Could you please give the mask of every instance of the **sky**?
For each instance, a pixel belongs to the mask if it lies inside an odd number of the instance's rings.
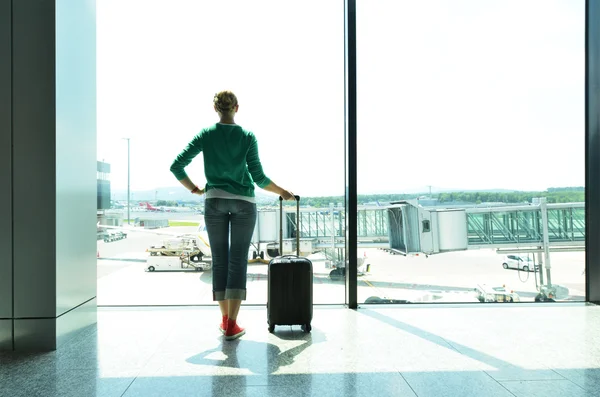
[[[449,189],[492,189],[543,190],[549,187],[584,186],[584,0],[361,0],[357,2],[358,194],[438,191]],[[213,94],[227,88],[235,92],[241,105],[235,121],[256,134],[264,172],[276,183],[303,196],[344,195],[344,35],[343,0],[306,0],[301,3],[276,0],[231,0],[223,1],[173,0],[98,0],[97,9],[98,159],[111,163],[111,183],[114,190],[127,188],[127,142],[121,138],[130,137],[131,190],[145,190],[179,185],[168,169],[174,158],[200,129],[219,121],[212,107]],[[201,154],[185,169],[196,184],[205,184]]]

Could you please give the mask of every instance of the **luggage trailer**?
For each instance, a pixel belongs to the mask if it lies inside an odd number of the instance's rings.
[[[185,236],[183,237],[164,240],[162,245],[158,246],[152,246],[146,250],[149,254],[146,264],[146,270],[150,272],[159,271],[203,271],[212,269],[212,261],[210,257],[205,255],[198,245],[197,237],[193,236]]]
[[[146,262],[146,269],[148,272],[161,271],[204,271],[212,269],[212,262],[210,258],[204,257],[197,261],[192,260],[193,257],[197,257],[196,253],[190,252],[184,252],[179,255],[150,255]]]

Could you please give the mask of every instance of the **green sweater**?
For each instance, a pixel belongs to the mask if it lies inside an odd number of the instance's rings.
[[[264,174],[258,152],[257,140],[253,133],[244,129],[238,125],[218,123],[200,131],[177,157],[171,165],[170,170],[178,180],[184,179],[187,175],[184,168],[201,152],[203,151],[205,176],[207,181],[205,187],[206,191],[215,188],[221,189],[233,194],[249,197],[254,197],[254,182],[262,189],[272,181]]]

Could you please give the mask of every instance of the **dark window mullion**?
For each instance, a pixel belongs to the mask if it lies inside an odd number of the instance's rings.
[[[345,122],[346,171],[346,265],[346,303],[351,310],[357,308],[357,127],[356,52],[356,0],[345,0],[344,12],[345,22]]]

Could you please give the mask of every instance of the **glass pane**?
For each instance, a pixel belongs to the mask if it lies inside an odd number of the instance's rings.
[[[100,212],[101,224],[127,226],[128,217],[134,230],[123,236],[120,229],[100,230],[98,245],[98,304],[110,305],[212,304],[212,270],[203,269],[203,262],[210,261],[210,248],[202,247],[208,239],[203,227],[204,198],[190,193],[180,185],[169,169],[174,159],[201,129],[219,121],[213,107],[213,95],[222,90],[233,90],[239,101],[239,110],[234,121],[256,135],[264,173],[279,185],[301,196],[301,253],[314,261],[314,303],[344,303],[344,282],[328,277],[338,259],[329,245],[333,216],[335,229],[340,221],[340,214],[324,214],[329,209],[311,206],[311,197],[342,197],[344,193],[344,57],[343,1],[311,0],[298,4],[273,0],[213,2],[181,1],[156,1],[150,2],[109,0],[98,3],[98,159],[110,165],[110,172],[101,175],[103,187],[110,182],[111,208]],[[267,300],[267,262],[278,253],[279,225],[278,196],[256,187],[258,219],[249,255],[246,304],[265,304]],[[284,221],[284,253],[295,252],[295,206],[286,202]],[[205,182],[203,157],[200,153],[186,169],[193,182],[203,186]],[[193,262],[181,264],[180,254],[189,254]],[[191,233],[193,241],[174,236]],[[128,174],[131,193],[127,198]]]
[[[534,1],[458,0],[396,1],[359,1],[357,6],[358,132],[359,252],[363,252],[368,266],[359,275],[359,302],[447,302],[585,300],[584,109],[585,2],[568,0],[548,2]]]

